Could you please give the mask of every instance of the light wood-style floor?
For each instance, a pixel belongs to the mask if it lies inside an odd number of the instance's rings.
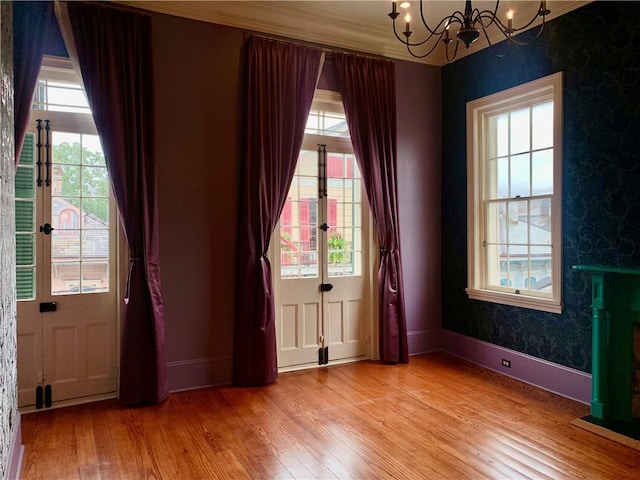
[[[274,385],[252,389],[221,387],[173,394],[160,406],[126,409],[111,401],[24,415],[21,421],[25,450],[22,479],[108,479],[317,478],[480,479],[484,478],[587,479],[640,479],[640,452],[570,425],[572,419],[588,414],[587,407],[440,353],[412,357],[409,365],[389,365],[367,362],[282,374]]]

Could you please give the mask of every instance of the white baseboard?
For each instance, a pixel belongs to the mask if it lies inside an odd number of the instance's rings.
[[[573,369],[538,358],[447,330],[442,329],[443,350],[468,361],[527,383],[588,405],[591,401],[591,375],[578,370]],[[502,366],[502,359],[507,359],[512,363],[510,368]]]
[[[203,358],[172,362],[167,362],[167,372],[170,392],[176,392],[228,384],[232,382],[233,366],[233,361],[232,357],[226,357],[222,358]]]
[[[5,480],[16,480],[20,478],[24,453],[24,445],[22,444],[21,429],[21,418],[20,413],[16,413],[15,420],[11,437],[11,442],[9,447],[8,466],[5,475]]]

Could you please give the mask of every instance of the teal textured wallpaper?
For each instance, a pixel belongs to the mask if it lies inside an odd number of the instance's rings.
[[[640,17],[640,2],[594,2],[549,22],[540,38],[529,46],[511,47],[504,58],[498,58],[488,49],[445,66],[442,73],[443,109],[442,263],[442,318],[443,328],[586,372],[591,371],[591,343],[590,276],[570,270],[573,264],[600,264],[640,268],[640,56],[637,51],[640,32],[629,19]],[[465,112],[467,102],[559,71],[564,73],[563,168],[563,314],[553,314],[471,300],[466,297],[466,169]]]

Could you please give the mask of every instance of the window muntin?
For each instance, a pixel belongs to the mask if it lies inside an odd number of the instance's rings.
[[[469,186],[469,279],[467,291],[471,298],[558,312],[561,307],[560,243],[561,101],[561,75],[557,74],[468,104]]]
[[[51,80],[47,78],[39,78],[37,86],[33,106],[33,110],[53,111],[62,112],[91,114],[91,112],[84,90],[80,84],[72,81],[61,81]]]

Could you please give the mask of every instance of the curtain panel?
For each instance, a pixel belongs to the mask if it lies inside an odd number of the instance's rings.
[[[126,405],[157,403],[167,398],[168,392],[165,351],[165,330],[159,262],[159,232],[157,206],[157,184],[154,154],[154,126],[151,39],[151,16],[95,4],[67,2],[68,14],[78,60],[87,96],[102,143],[113,189],[130,252],[130,262],[125,301],[120,354],[120,402]]]
[[[340,53],[335,53],[336,74],[354,150],[362,174],[374,221],[377,229],[380,248],[380,263],[378,273],[379,311],[379,352],[382,360],[390,363],[408,362],[407,332],[401,259],[397,191],[397,158],[395,76],[394,64],[390,61]]]
[[[15,156],[15,164],[17,168],[29,121],[37,79],[40,71],[47,38],[47,33],[54,8],[53,2],[49,1],[37,2],[14,2],[13,9],[13,25],[14,99]]]
[[[267,254],[272,234],[284,206],[296,166],[323,57],[322,50],[254,36],[248,42],[246,83],[245,150],[242,164],[239,205],[238,248],[236,286],[236,316],[234,338],[234,384],[245,386],[258,386],[272,383],[277,377],[275,313],[271,267]]]

